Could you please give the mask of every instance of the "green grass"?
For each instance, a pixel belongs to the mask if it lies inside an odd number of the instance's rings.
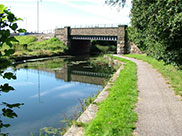
[[[112,45],[105,46],[99,45],[97,44],[96,46],[100,51],[101,52],[105,54],[106,53],[111,53],[116,52],[116,46]]]
[[[114,83],[114,85],[109,89],[110,93],[107,99],[100,104],[97,106],[99,106],[99,110],[97,114],[95,119],[85,126],[85,136],[127,136],[132,135],[133,130],[136,126],[135,127],[135,123],[137,120],[137,115],[134,111],[135,105],[137,101],[138,92],[137,91],[137,69],[136,64],[130,61],[116,57],[113,58],[117,59],[126,63],[124,68],[125,69],[121,71],[119,76]]]
[[[15,48],[15,53],[10,57],[14,57],[31,56],[42,56],[47,55],[49,56],[57,54],[64,53],[65,50],[67,50],[67,48],[64,44],[63,46],[63,42],[58,39],[54,37],[50,39],[41,41],[37,41],[37,40],[36,36],[16,36],[15,38],[20,42],[12,42],[13,46],[14,50]],[[10,48],[6,46],[8,45],[4,45],[1,51],[8,48]]]
[[[176,94],[177,95],[178,95],[182,96],[182,70],[180,70],[176,67],[172,65],[166,65],[163,61],[159,61],[149,56],[143,55],[127,55],[125,56],[130,57],[142,60],[146,62],[147,62],[153,66],[153,68],[157,69],[163,76],[167,81],[167,83],[171,84],[171,85],[173,88]]]
[[[117,48],[116,50],[117,46],[113,45],[106,45],[94,44],[94,42],[90,49],[91,54],[95,54],[93,53],[98,54],[107,54],[105,53],[110,54],[116,53]]]
[[[16,44],[20,45],[27,44],[31,44],[33,42],[37,41],[37,38],[34,36],[15,36],[15,38],[20,42]],[[14,42],[14,44],[15,44],[15,43]]]

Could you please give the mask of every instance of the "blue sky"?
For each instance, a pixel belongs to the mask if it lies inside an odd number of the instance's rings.
[[[129,24],[130,20],[129,15],[131,7],[131,0],[128,0],[125,8],[121,8],[119,12],[116,7],[111,7],[105,4],[105,0],[42,0],[39,7],[40,11],[40,19],[39,17],[40,23],[39,22],[40,27],[40,31],[53,30],[57,27],[62,26],[87,25],[108,24]],[[1,0],[0,4],[3,4],[11,9],[11,11],[18,17],[20,17],[25,20],[19,23],[20,26],[27,29],[29,31],[33,31],[33,32],[37,30],[37,0]]]

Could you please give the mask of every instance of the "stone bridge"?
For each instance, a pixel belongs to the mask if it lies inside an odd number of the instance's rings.
[[[92,72],[84,71],[80,71],[72,69],[69,65],[65,65],[62,69],[58,70],[55,70],[55,77],[58,79],[63,79],[63,80],[68,82],[70,81],[74,81],[79,82],[92,84],[99,85],[104,85],[106,76],[107,78],[111,76],[112,75],[101,73]]]
[[[68,46],[71,52],[77,54],[82,54],[89,53],[89,51],[91,44],[91,40],[110,41],[117,41],[117,54],[124,54],[125,52],[124,47],[125,49],[126,41],[126,25],[120,25],[117,27],[102,27],[84,28],[70,28],[72,27],[57,28],[55,31],[55,36],[64,42],[64,44]]]
[[[111,76],[110,74],[99,73],[93,72],[84,71],[80,71],[72,69],[69,65],[65,65],[64,67],[56,70],[52,70],[44,68],[38,68],[39,72],[44,75],[51,76],[55,76],[56,79],[61,79],[67,82],[73,81],[78,82],[91,84],[100,85],[104,85],[106,78],[107,76],[107,78]],[[34,73],[37,73],[37,70],[33,69],[29,70]]]

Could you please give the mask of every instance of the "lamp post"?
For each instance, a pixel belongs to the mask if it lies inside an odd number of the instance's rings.
[[[37,0],[37,33],[39,33],[39,4],[39,0]],[[41,0],[40,0],[41,3],[43,1]]]

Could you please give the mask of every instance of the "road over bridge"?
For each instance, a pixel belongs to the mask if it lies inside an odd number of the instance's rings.
[[[117,27],[101,27],[83,28],[70,28],[72,27],[57,28],[55,31],[55,36],[64,42],[65,45],[67,45],[72,53],[76,53],[80,54],[89,53],[89,49],[91,45],[91,40],[110,41],[117,41],[117,54],[124,54],[125,52],[124,47],[125,49],[126,43],[126,25],[120,25]]]

